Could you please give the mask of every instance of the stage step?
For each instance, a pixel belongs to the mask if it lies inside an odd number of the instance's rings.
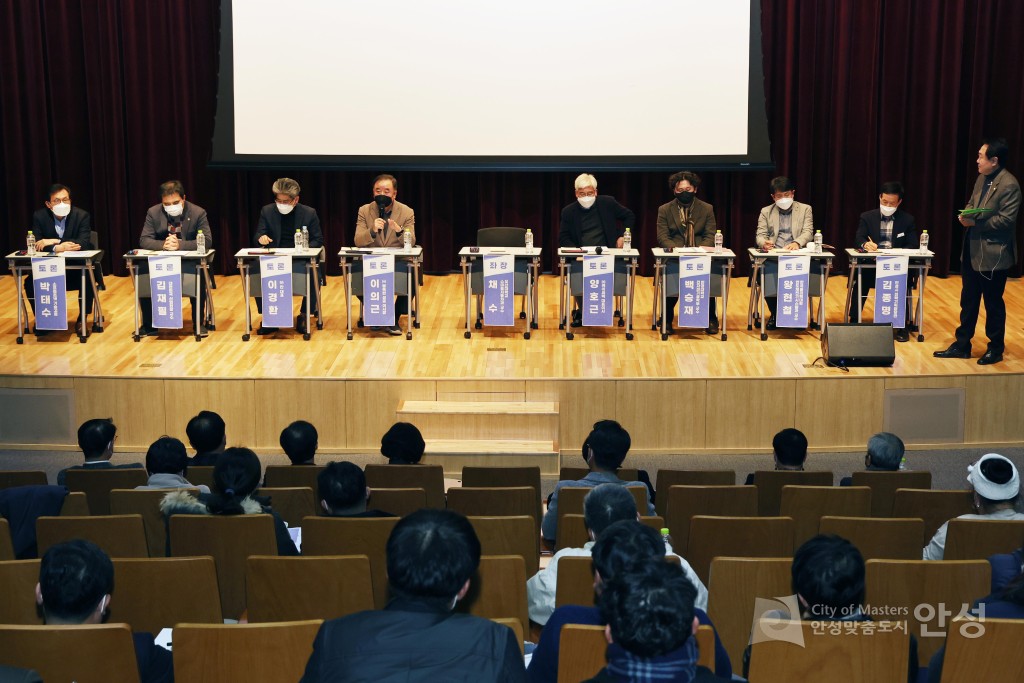
[[[488,442],[513,442],[527,438],[557,441],[559,432],[559,407],[557,402],[495,401],[437,401],[408,400],[400,402],[395,419],[415,424],[428,442],[477,440],[486,442],[473,450],[487,453]],[[551,450],[550,444],[542,450]]]
[[[423,462],[431,464],[442,464],[446,477],[460,479],[463,466],[501,466],[510,467],[539,466],[542,475],[557,475],[559,468],[559,454],[554,441],[494,440],[431,440],[427,439]]]
[[[528,455],[532,454],[557,455],[558,452],[553,441],[499,440],[476,441],[472,440],[448,440],[426,439],[426,453],[433,455],[449,454],[454,455]]]
[[[558,415],[559,406],[557,402],[494,401],[487,402],[467,401],[424,401],[404,400],[399,403],[398,414],[461,414],[487,415],[502,414],[539,415]]]

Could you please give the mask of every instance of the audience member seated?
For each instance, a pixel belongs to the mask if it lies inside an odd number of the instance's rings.
[[[381,454],[388,459],[389,463],[398,465],[419,464],[425,451],[425,442],[418,428],[414,424],[403,422],[397,422],[384,434],[381,440]]]
[[[146,467],[149,477],[146,485],[135,487],[140,489],[196,488],[202,493],[210,493],[209,488],[204,485],[193,485],[184,476],[188,461],[188,457],[184,444],[178,438],[163,436],[158,439],[149,447],[146,457]]]
[[[39,582],[36,586],[36,601],[41,607],[45,623],[50,626],[96,624],[104,623],[114,587],[114,571],[112,562],[105,552],[93,543],[82,539],[53,545],[45,554],[40,563]],[[133,633],[133,639],[141,683],[164,683],[173,681],[173,661],[171,652],[155,644],[152,633]]]
[[[572,481],[565,480],[558,482],[548,502],[548,508],[542,521],[542,537],[549,541],[555,541],[557,526],[557,510],[559,491],[564,487],[593,487],[607,483],[622,486],[645,486],[641,481],[622,481],[615,473],[623,464],[631,444],[630,434],[618,423],[612,420],[603,420],[596,423],[584,444],[583,449],[587,454],[586,459],[590,472],[583,479]],[[654,515],[655,511],[648,492],[647,515]]]
[[[865,471],[898,471],[903,463],[905,451],[905,444],[897,435],[887,432],[881,432],[873,435],[868,441],[865,459]],[[843,477],[840,482],[840,486],[852,486],[852,477]]]
[[[773,449],[774,469],[780,471],[804,471],[804,465],[807,455],[808,442],[806,436],[800,431],[794,428],[786,428],[777,433],[772,440]],[[754,481],[754,473],[750,473],[745,480],[745,485],[752,485]]]
[[[408,683],[443,681],[525,681],[525,671],[518,641],[511,629],[486,619],[452,611],[457,603],[465,597],[480,561],[480,542],[467,518],[448,510],[420,510],[398,521],[387,541],[387,573],[391,597],[385,609],[367,611],[324,622],[319,631],[301,683],[317,683],[351,681],[401,681]]]
[[[212,466],[216,465],[218,457],[226,448],[226,429],[224,421],[218,413],[204,410],[190,420],[186,428],[186,434],[192,447],[196,453],[189,461],[189,466]]]
[[[626,571],[655,560],[664,560],[666,551],[665,541],[656,530],[635,520],[617,522],[608,527],[594,544],[592,554],[595,593],[600,594],[605,584]],[[598,608],[591,606],[564,605],[555,609],[545,625],[527,671],[530,681],[534,683],[555,683],[557,679],[561,629],[565,624],[605,625]],[[730,659],[715,632],[715,674],[720,678],[730,679],[732,675]],[[701,624],[712,625],[706,613],[695,606],[693,611]]]
[[[1015,511],[1019,495],[1020,481],[1017,469],[1010,460],[1001,455],[992,453],[985,455],[972,465],[968,466],[968,475],[967,480],[974,493],[974,505],[978,513],[961,515],[957,518],[964,519],[1017,520],[1024,520],[1024,514]],[[937,531],[923,551],[923,560],[943,560],[948,523],[944,523]]]
[[[57,486],[65,486],[66,472],[70,469],[85,469],[138,468],[143,466],[139,463],[131,463],[115,465],[110,462],[114,449],[114,443],[116,436],[116,428],[111,417],[104,419],[89,419],[78,428],[78,442],[84,457],[84,464],[74,466],[60,470],[57,476]]]
[[[396,516],[379,510],[367,510],[367,503],[371,492],[366,483],[366,478],[362,469],[348,461],[330,463],[318,474],[317,481],[318,497],[324,515],[334,517],[391,517]]]
[[[555,553],[548,565],[527,581],[527,594],[530,619],[539,625],[545,625],[555,608],[555,601],[559,560],[564,557],[591,557],[595,543],[612,524],[622,521],[636,521],[638,517],[635,501],[632,495],[625,487],[612,484],[601,484],[592,489],[584,499],[584,521],[591,539],[581,548],[564,548]],[[685,575],[692,581],[697,592],[697,604],[702,610],[707,608],[707,590],[688,563],[680,557],[680,564]],[[665,552],[674,554],[669,546]]]
[[[818,535],[804,543],[794,554],[791,570],[792,589],[801,613],[795,616],[782,611],[773,611],[761,616],[789,620],[797,617],[801,620],[823,622],[855,622],[872,621],[871,616],[863,611],[865,587],[865,563],[860,551],[849,541],[834,535]],[[908,668],[908,682],[916,683],[918,675],[917,639],[911,634]],[[749,669],[750,645],[744,652],[744,677]]]
[[[316,428],[311,423],[299,420],[289,424],[280,434],[280,445],[293,465],[315,465],[315,456],[318,445],[318,434]]]
[[[711,683],[719,680],[708,668],[697,665],[699,654],[696,637],[699,621],[694,609],[695,591],[693,585],[664,561],[653,560],[633,567],[605,583],[598,600],[598,606],[603,620],[606,624],[605,635],[609,644],[606,654],[608,664],[589,683],[647,683],[658,680],[685,681],[692,683]]]
[[[253,495],[261,479],[260,461],[254,452],[247,448],[234,447],[225,450],[218,458],[213,473],[213,489],[211,493],[200,493],[197,498],[187,491],[174,491],[167,494],[161,502],[161,510],[166,517],[176,514],[194,514],[231,515],[268,513],[273,516],[279,555],[292,556],[299,554],[282,519],[269,505],[269,501]]]

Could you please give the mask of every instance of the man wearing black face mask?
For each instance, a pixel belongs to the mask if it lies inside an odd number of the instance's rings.
[[[713,247],[717,227],[713,207],[695,196],[701,185],[701,179],[697,174],[689,171],[681,171],[671,175],[668,182],[675,199],[659,207],[657,218],[657,243],[660,248],[672,248],[702,246]],[[719,330],[716,308],[716,300],[711,297],[709,324],[705,331],[710,335],[718,334]],[[672,322],[678,297],[668,297],[664,314],[668,315],[667,330],[672,331]]]

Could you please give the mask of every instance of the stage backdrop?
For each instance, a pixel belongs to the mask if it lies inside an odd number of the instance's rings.
[[[46,186],[57,180],[72,187],[76,204],[91,212],[110,271],[125,274],[120,254],[136,245],[147,207],[158,202],[157,184],[172,177],[183,180],[190,200],[208,209],[221,272],[235,273],[231,253],[250,242],[260,206],[271,201],[270,184],[284,174],[302,183],[302,201],[318,209],[329,253],[352,241],[357,207],[369,199],[373,173],[288,169],[215,171],[208,168],[216,102],[220,11],[216,0],[157,3],[126,0],[19,0],[0,3],[0,244],[22,249],[33,210],[42,207]],[[940,3],[881,0],[774,0],[762,4],[765,91],[776,172],[795,178],[798,199],[810,203],[828,244],[851,245],[860,212],[877,206],[877,186],[883,180],[902,179],[908,190],[904,206],[931,235],[938,275],[958,270],[962,234],[953,214],[965,201],[976,176],[974,161],[982,135],[1006,135],[1013,151],[1009,168],[1024,176],[1024,51],[1018,49],[1024,6],[1019,0],[952,0]],[[433,172],[401,172],[398,198],[416,209],[418,240],[427,247],[426,270],[443,273],[456,268],[458,247],[474,243],[478,227],[501,225],[531,227],[548,252],[544,266],[550,269],[561,207],[573,200],[573,173]],[[768,203],[769,172],[708,172],[700,195],[714,205],[728,245],[740,250],[752,244],[758,210]],[[644,272],[649,274],[657,206],[671,198],[664,173],[601,172],[598,191],[615,196],[638,214],[635,244],[642,250]],[[266,83],[266,97],[291,100],[295,117],[281,121],[277,135],[286,139],[302,122],[302,110],[317,107],[317,92],[295,92],[285,80]],[[687,88],[687,64],[651,64],[664,73],[665,88]],[[390,63],[382,50],[382,72],[400,91],[404,65]],[[600,73],[587,82],[566,72],[566,92],[600,82]],[[716,107],[715,92],[693,93],[693,107]],[[360,27],[337,27],[338,40]],[[600,135],[581,124],[579,136]],[[352,106],[370,106],[355,93]],[[671,37],[670,25],[657,30]],[[748,271],[745,257],[737,271]]]

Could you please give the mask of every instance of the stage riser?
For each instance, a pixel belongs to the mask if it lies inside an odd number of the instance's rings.
[[[542,475],[557,476],[560,466],[560,457],[556,454],[516,454],[504,455],[498,454],[476,455],[446,454],[427,454],[422,461],[432,464],[440,464],[444,467],[445,477],[460,479],[463,466],[503,466],[514,467],[535,466],[539,467]]]

